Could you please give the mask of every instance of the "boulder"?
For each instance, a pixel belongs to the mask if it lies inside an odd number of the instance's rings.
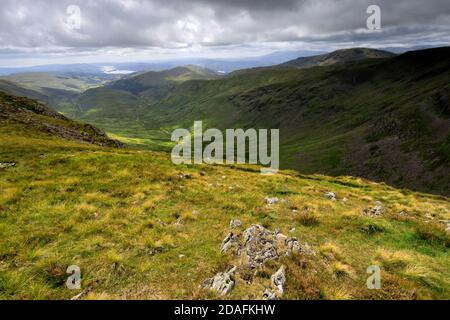
[[[216,292],[222,296],[229,294],[233,290],[235,285],[234,274],[236,270],[236,267],[232,267],[229,271],[225,272],[219,272],[212,278],[207,279],[203,282],[202,287],[210,289]]]
[[[272,275],[271,280],[272,286],[278,290],[278,293],[280,296],[283,295],[286,285],[286,268],[284,265],[280,267],[280,268],[276,273]]]
[[[243,236],[243,248],[242,253],[244,254],[244,258],[249,265],[253,267],[260,267],[268,260],[276,259],[278,257],[276,235],[272,232],[260,225],[253,225],[244,231]]]
[[[239,236],[234,234],[231,231],[223,240],[221,246],[221,253],[225,253],[229,251],[230,249],[234,249],[236,255],[239,255],[240,249],[240,240]]]
[[[329,199],[329,200],[336,201],[336,194],[333,192],[326,192],[325,195],[325,197]]]

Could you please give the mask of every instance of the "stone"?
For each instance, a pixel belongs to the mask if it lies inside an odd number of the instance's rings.
[[[265,300],[272,301],[270,300],[275,300],[277,299],[276,294],[273,290],[269,289],[266,289],[263,294],[263,299]]]
[[[226,236],[222,242],[221,247],[221,252],[222,254],[228,252],[229,250],[234,248],[235,250],[236,255],[239,255],[240,249],[240,241],[239,236],[234,234],[231,232]]]
[[[300,253],[301,249],[302,249],[301,245],[297,239],[295,238],[288,238],[286,241],[286,248],[288,249],[287,254],[293,253],[296,254]]]
[[[237,219],[233,219],[235,220],[231,220],[230,224],[230,228],[233,229],[240,227],[242,225],[242,221]]]
[[[326,192],[325,195],[325,197],[329,199],[329,200],[336,201],[336,194],[333,192]]]
[[[226,272],[219,272],[212,278],[207,279],[203,282],[202,287],[210,289],[216,292],[222,296],[229,294],[233,290],[235,285],[234,274],[236,270],[235,266]]]
[[[363,215],[370,217],[378,217],[383,215],[385,210],[384,211],[384,207],[380,204],[378,204],[371,208],[365,208],[363,211]]]
[[[271,205],[275,204],[279,202],[279,199],[277,197],[273,197],[273,198],[268,197],[266,198],[265,199],[267,205]]]
[[[260,267],[268,260],[276,259],[278,257],[276,243],[276,235],[272,232],[260,225],[253,225],[244,231],[243,236],[243,248],[242,253],[245,254],[244,258],[246,259],[248,264],[252,267]]]
[[[280,296],[283,295],[285,289],[286,283],[286,268],[284,265],[280,267],[280,268],[276,273],[272,275],[271,280],[273,286],[277,289]]]
[[[4,169],[16,166],[16,163],[0,163],[0,169]]]

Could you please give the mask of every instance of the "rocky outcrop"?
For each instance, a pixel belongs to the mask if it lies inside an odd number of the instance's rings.
[[[51,135],[60,137],[64,139],[73,140],[103,146],[122,148],[125,146],[120,142],[109,138],[104,131],[91,125],[81,123],[71,120],[49,108],[46,104],[38,101],[20,97],[13,96],[0,92],[0,126],[2,121],[12,122],[23,125],[27,129],[34,129]]]
[[[385,211],[384,207],[378,202],[374,207],[368,208],[363,209],[362,215],[363,214],[364,216],[373,217],[378,217],[383,215]]]
[[[223,296],[228,294],[234,289],[235,283],[234,275],[236,271],[236,267],[232,267],[229,271],[217,273],[213,278],[206,279],[201,286],[204,288],[210,289],[216,292],[220,295]]]
[[[315,255],[314,250],[306,243],[302,244],[297,238],[287,236],[277,231],[271,231],[257,223],[247,228],[240,234],[233,231],[228,233],[221,243],[220,250],[222,254],[231,253],[235,254],[237,267],[232,268],[230,271],[218,273],[215,277],[205,280],[202,287],[211,289],[222,295],[229,293],[233,288],[235,284],[233,276],[235,272],[241,274],[241,278],[249,280],[245,282],[250,284],[252,275],[248,276],[248,271],[255,270],[262,268],[267,261],[275,261],[283,255],[299,254],[306,255]],[[286,266],[281,266],[279,270],[271,277],[271,288],[264,291],[263,295],[263,299],[271,300],[280,298],[283,294],[286,286]],[[241,224],[233,220],[230,224],[230,228],[232,229]],[[245,270],[245,274],[241,273]]]

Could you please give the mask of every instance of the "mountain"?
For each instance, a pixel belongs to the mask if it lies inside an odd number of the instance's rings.
[[[110,83],[104,86],[87,90],[78,96],[73,104],[76,105],[69,114],[90,119],[119,118],[133,118],[140,115],[141,106],[150,104],[164,99],[180,84],[186,81],[193,80],[210,80],[219,78],[218,74],[210,70],[195,66],[184,66],[162,71],[153,71],[137,73],[126,76],[119,80]]]
[[[2,92],[21,97],[26,97],[42,101],[47,101],[48,97],[45,95],[41,93],[34,90],[23,87],[16,83],[0,78],[0,91]]]
[[[328,66],[338,64],[340,64],[368,59],[393,57],[395,55],[393,53],[386,51],[379,50],[366,48],[352,48],[348,49],[338,50],[331,53],[309,57],[302,57],[284,63],[280,65],[283,66],[301,68],[307,68],[317,66]]]
[[[14,128],[14,131],[20,130],[27,131],[36,131],[71,140],[90,143],[101,146],[121,147],[124,145],[117,141],[109,139],[103,131],[88,124],[82,124],[69,119],[51,109],[46,105],[38,101],[26,98],[9,95],[0,91],[0,124],[5,127],[8,126]]]
[[[218,78],[218,74],[208,69],[190,65],[191,66],[177,67],[172,69],[156,72],[157,71],[152,71],[135,74],[120,80],[116,81],[108,86],[113,89],[127,91],[134,94],[155,95],[157,99],[160,99],[179,83],[190,80],[209,80]],[[163,93],[158,93],[163,90]]]
[[[88,90],[77,96],[72,104],[58,110],[104,129],[114,137],[133,145],[161,150],[171,150],[170,133],[176,127],[190,128],[195,120],[203,120],[206,127],[229,128],[281,128],[281,166],[305,173],[320,173],[330,175],[349,175],[358,176],[404,188],[449,195],[449,131],[449,59],[450,47],[408,52],[398,56],[381,51],[357,48],[309,58],[293,64],[243,70],[222,77],[203,69],[177,68],[166,71],[134,74],[102,87]]]
[[[127,91],[116,91],[117,97],[105,99],[90,106],[90,110],[102,109],[101,118],[87,112],[82,118],[126,139],[153,140],[151,144],[167,145],[171,128],[178,127],[190,128],[194,120],[203,120],[209,127],[228,128],[281,128],[281,163],[284,168],[292,168],[305,173],[322,173],[332,175],[355,175],[401,187],[449,195],[450,190],[449,171],[449,139],[450,128],[448,112],[450,73],[449,48],[439,48],[407,53],[397,56],[382,52],[357,49],[332,53],[326,57],[314,58],[316,62],[331,64],[320,68],[288,68],[284,66],[245,70],[212,81],[204,80],[192,80],[178,83],[163,95],[147,100],[140,95],[136,96]],[[117,108],[107,107],[128,96],[124,103],[120,103],[121,117]],[[361,54],[378,58],[360,60]],[[123,79],[120,88],[131,90],[124,85],[129,79]],[[357,61],[341,64],[348,61],[350,56]],[[130,125],[132,130],[119,129]]]

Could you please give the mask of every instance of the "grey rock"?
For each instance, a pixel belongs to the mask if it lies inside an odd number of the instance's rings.
[[[329,200],[336,201],[336,194],[333,192],[326,192],[325,195],[325,197],[329,199]]]
[[[285,243],[288,250],[287,254],[291,253],[291,252],[296,254],[300,253],[300,252],[302,248],[297,238],[288,238]]]
[[[277,299],[276,294],[273,290],[269,289],[266,289],[263,294],[263,299],[265,300],[272,301]]]
[[[236,267],[232,267],[229,271],[225,272],[220,272],[213,277],[205,280],[202,285],[204,288],[208,288],[216,292],[222,296],[229,294],[233,290],[235,285],[234,274],[236,270]]]
[[[272,275],[271,280],[273,286],[277,289],[280,296],[283,295],[286,285],[286,268],[284,265],[280,267],[280,268],[276,273]]]
[[[16,166],[16,163],[0,163],[0,169],[4,169]]]
[[[279,202],[279,199],[277,197],[273,197],[271,198],[268,197],[266,198],[265,199],[267,205],[271,205],[275,204]]]
[[[371,208],[365,208],[363,211],[363,215],[370,217],[378,217],[383,215],[385,211],[384,207],[380,204],[378,204]]]
[[[231,232],[226,236],[222,242],[221,247],[221,253],[225,253],[229,251],[231,249],[235,249],[235,252],[238,256],[240,249],[240,241],[239,236],[234,234]]]
[[[251,267],[260,267],[268,260],[276,259],[278,257],[277,250],[276,235],[272,232],[260,225],[253,225],[244,231],[243,236],[243,252],[248,262]]]
[[[242,225],[242,221],[237,219],[233,219],[235,220],[231,220],[230,224],[230,228],[233,229],[240,227]]]

